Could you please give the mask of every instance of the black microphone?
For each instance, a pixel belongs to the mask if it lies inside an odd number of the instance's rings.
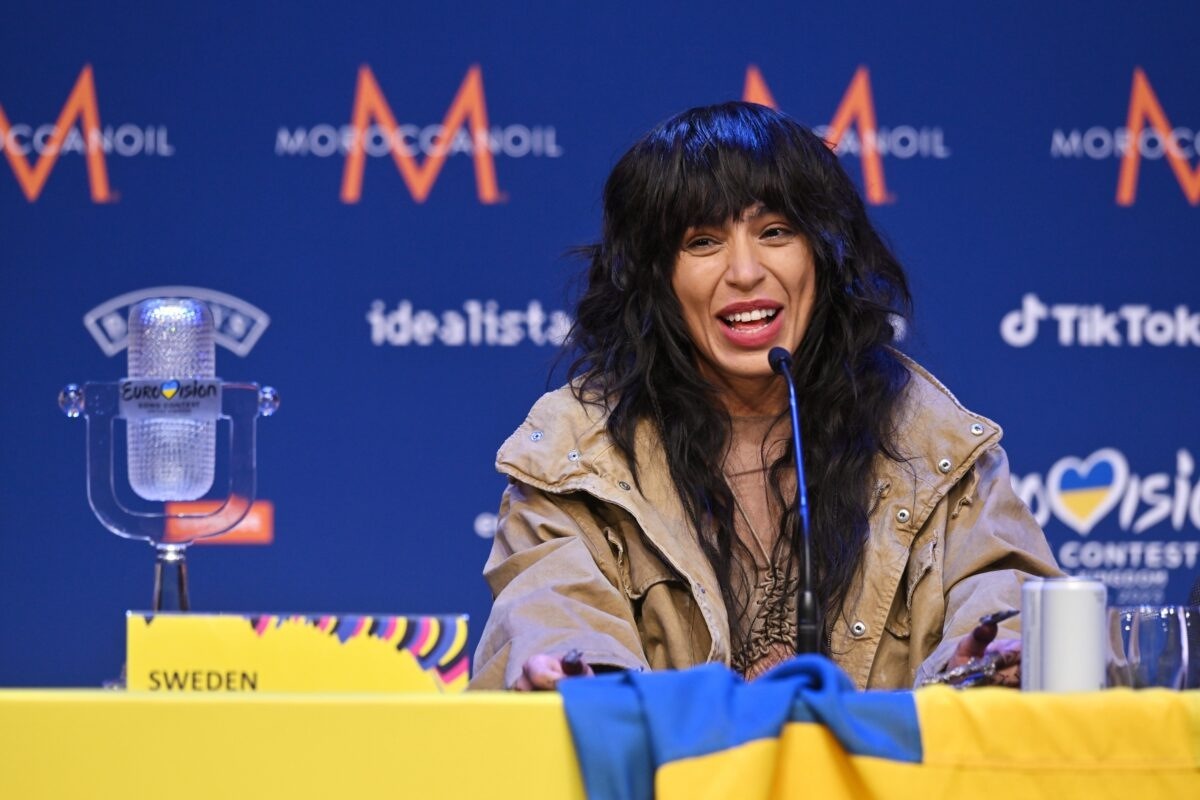
[[[1200,575],[1198,575],[1196,580],[1193,585],[1188,600],[1188,605],[1195,606],[1200,606]]]
[[[792,364],[790,352],[781,347],[775,347],[768,352],[768,360],[772,370],[783,377],[788,387],[793,441],[796,463],[796,479],[797,511],[801,527],[803,546],[803,564],[798,613],[798,630],[796,648],[798,654],[820,653],[819,638],[820,633],[819,614],[814,598],[811,562],[811,539],[806,484],[804,474],[798,404],[795,386],[791,371]]]

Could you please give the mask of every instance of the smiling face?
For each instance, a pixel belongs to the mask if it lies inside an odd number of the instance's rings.
[[[731,413],[776,413],[782,396],[786,405],[786,386],[772,373],[766,356],[772,347],[780,346],[795,353],[811,318],[816,290],[816,269],[808,241],[785,216],[757,204],[745,210],[738,218],[716,224],[693,227],[685,232],[672,275],[672,287],[680,303],[689,336],[696,349],[699,371],[716,386]]]

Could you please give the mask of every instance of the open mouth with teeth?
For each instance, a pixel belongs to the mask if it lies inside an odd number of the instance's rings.
[[[748,311],[743,311],[721,317],[726,326],[736,331],[754,331],[768,326],[778,313],[779,308],[761,308]]]

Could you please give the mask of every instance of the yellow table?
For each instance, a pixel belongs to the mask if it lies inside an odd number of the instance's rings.
[[[0,799],[17,800],[28,798],[151,798],[223,800],[227,798],[477,798],[520,797],[526,800],[583,798],[583,791],[560,699],[556,694],[521,696],[499,693],[451,695],[181,694],[55,690],[0,690]]]
[[[570,800],[584,795],[559,695],[484,693],[457,695],[178,694],[57,690],[0,690],[0,798],[206,798],[505,798]],[[1200,798],[1200,692],[1115,691],[1071,696],[1036,695],[993,689],[959,692],[937,687],[917,693],[925,755],[919,766],[847,756],[824,727],[789,724],[766,775],[735,752],[700,782],[711,797],[744,797],[748,778],[792,795],[819,787],[824,797],[1037,797]]]

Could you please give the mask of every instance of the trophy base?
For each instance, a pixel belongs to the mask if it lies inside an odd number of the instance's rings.
[[[156,555],[152,609],[156,611],[190,611],[187,576],[186,546],[178,544],[155,544]]]

